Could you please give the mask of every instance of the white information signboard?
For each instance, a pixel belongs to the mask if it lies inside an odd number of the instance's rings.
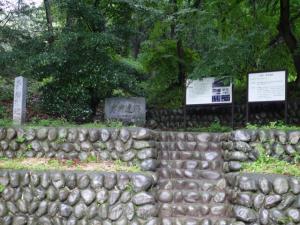
[[[287,77],[286,71],[277,71],[273,72],[269,72],[251,73],[248,76],[248,102],[264,102],[281,101],[285,101],[286,99],[286,75]]]
[[[232,83],[231,83],[229,78],[220,78],[208,77],[210,78],[206,78],[199,80],[187,80],[186,97],[186,104],[189,105],[213,104],[225,104],[232,103]]]

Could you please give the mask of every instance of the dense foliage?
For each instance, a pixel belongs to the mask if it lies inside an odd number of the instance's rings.
[[[247,72],[258,70],[289,69],[290,87],[300,88],[300,53],[299,48],[300,28],[300,2],[295,0],[229,0],[225,1],[217,0],[101,0],[44,0],[42,5],[28,5],[19,0],[14,5],[11,1],[0,0],[0,76],[1,98],[9,98],[3,90],[3,77],[9,79],[20,74],[38,82],[39,106],[49,114],[75,120],[87,120],[96,113],[97,106],[107,97],[117,95],[145,96],[149,105],[155,107],[179,108],[183,104],[185,79],[190,78],[196,79],[207,76],[233,76],[238,91],[244,92]]]

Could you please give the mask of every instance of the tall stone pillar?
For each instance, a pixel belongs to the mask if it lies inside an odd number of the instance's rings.
[[[27,90],[27,79],[21,76],[15,78],[14,93],[13,112],[13,123],[16,125],[22,125],[26,120],[26,110]]]

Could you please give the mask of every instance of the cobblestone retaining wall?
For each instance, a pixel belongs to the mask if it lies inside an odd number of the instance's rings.
[[[259,156],[259,146],[263,147],[269,155],[285,160],[291,163],[295,161],[300,153],[300,132],[290,131],[239,130],[228,133],[206,133],[166,132],[152,131],[144,128],[104,129],[68,128],[42,128],[36,129],[0,128],[0,155],[12,158],[20,156],[31,157],[76,158],[84,160],[91,155],[103,160],[122,160],[131,165],[140,164],[143,169],[157,172],[152,174],[138,174],[91,172],[41,172],[0,170],[0,224],[7,225],[44,224],[73,225],[144,225],[171,225],[215,225],[300,224],[300,178],[275,175],[240,174],[242,162],[256,161]]]
[[[113,225],[145,225],[155,225],[159,224],[157,219],[158,211],[154,194],[152,188],[156,182],[156,178],[154,175],[117,173],[69,172],[50,172],[16,171],[0,170],[0,182],[1,186],[0,201],[0,225]]]
[[[4,156],[9,158],[20,157],[43,157],[63,159],[75,159],[86,160],[90,155],[96,157],[100,160],[119,160],[126,162],[130,165],[140,165],[142,169],[147,171],[155,170],[157,166],[157,153],[155,139],[156,133],[148,129],[140,128],[104,129],[69,128],[52,128],[43,127],[35,129],[29,128],[0,128],[0,157]]]
[[[298,131],[267,130],[239,130],[231,133],[231,134],[228,140],[223,142],[224,156],[225,163],[224,164],[224,168],[225,172],[233,172],[241,170],[241,163],[244,162],[255,161],[259,156],[259,150],[263,149],[267,155],[292,163],[296,162],[298,160],[300,153],[300,132]]]
[[[256,174],[227,174],[227,180],[231,188],[230,195],[231,196],[230,200],[233,205],[233,212],[235,217],[238,222],[234,223],[237,225],[252,224],[259,224],[263,225],[278,224],[291,225],[300,223],[300,178],[276,175]]]
[[[212,105],[208,107],[192,107],[187,110],[187,126],[190,127],[209,126],[212,122],[218,121],[222,124],[231,126],[231,106],[216,106]],[[147,127],[154,129],[172,130],[179,129],[184,127],[184,111],[181,107],[177,109],[149,109],[147,112]],[[284,108],[282,103],[266,104],[262,103],[257,105],[251,105],[251,111],[249,118],[250,123],[255,124],[265,124],[280,120],[284,121]],[[291,124],[300,125],[300,101],[295,101],[288,104],[288,122]],[[234,118],[235,126],[242,126],[246,125],[246,104],[237,104],[234,109],[235,113]]]

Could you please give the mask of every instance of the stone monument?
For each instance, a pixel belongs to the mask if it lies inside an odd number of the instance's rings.
[[[21,76],[15,78],[14,93],[13,112],[13,123],[16,125],[20,125],[24,123],[26,119],[26,108],[27,88],[27,79]]]
[[[123,97],[117,97],[113,98],[107,98],[105,101],[105,119],[110,120],[119,120],[126,123],[132,123],[138,125],[143,125],[145,124],[146,116],[146,103],[145,98],[139,97],[131,97],[127,98]]]

